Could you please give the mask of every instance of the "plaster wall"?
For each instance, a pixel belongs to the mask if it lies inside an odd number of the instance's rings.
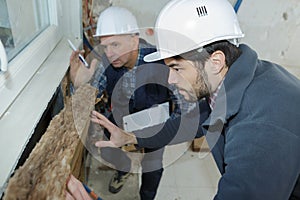
[[[249,45],[258,52],[259,57],[265,60],[269,60],[280,64],[297,76],[300,77],[300,56],[298,55],[300,51],[300,0],[291,0],[287,1],[283,0],[243,0],[238,11],[238,15],[241,27],[246,36],[240,41]],[[161,9],[169,0],[111,0],[112,5],[117,5],[125,7],[132,11],[136,15],[140,27],[149,27],[154,26],[156,17]],[[150,42],[154,43],[154,38],[143,33],[142,36]],[[230,0],[233,6],[237,2],[234,0]]]

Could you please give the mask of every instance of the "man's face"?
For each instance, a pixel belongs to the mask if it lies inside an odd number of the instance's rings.
[[[208,78],[205,70],[203,66],[198,66],[196,67],[194,62],[187,60],[183,59],[179,59],[170,58],[166,59],[165,60],[166,65],[170,67],[169,78],[168,80],[169,84],[174,84],[178,89],[180,94],[182,94],[187,101],[195,102],[195,101],[209,95],[209,89]]]
[[[104,52],[106,55],[109,61],[114,67],[118,68],[123,66],[130,67],[130,65],[135,64],[135,59],[133,55],[133,51],[137,49],[138,45],[137,40],[138,42],[137,36],[127,35],[113,35],[111,36],[101,36],[100,39],[100,43],[103,48]]]

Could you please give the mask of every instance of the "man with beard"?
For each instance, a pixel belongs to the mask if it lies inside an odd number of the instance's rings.
[[[91,120],[108,129],[111,134],[110,141],[98,141],[95,145],[100,147],[109,146],[117,147],[126,144],[134,144],[141,147],[156,148],[193,139],[194,135],[190,130],[196,125],[198,134],[206,136],[213,155],[222,176],[219,182],[215,200],[249,199],[262,200],[266,199],[279,200],[300,198],[299,178],[300,170],[300,125],[298,121],[300,117],[299,107],[300,103],[300,81],[282,67],[270,62],[258,59],[257,53],[246,44],[239,44],[238,39],[244,36],[239,26],[236,14],[230,3],[225,0],[173,0],[167,4],[161,12],[157,20],[155,29],[158,51],[146,56],[143,60],[152,61],[163,59],[170,69],[168,82],[175,85],[186,100],[199,102],[199,107],[175,119],[169,119],[154,137],[149,134],[154,127],[128,133],[115,126],[102,115],[94,111]]]

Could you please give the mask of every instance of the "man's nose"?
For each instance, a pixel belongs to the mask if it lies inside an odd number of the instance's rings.
[[[108,58],[113,57],[114,53],[114,52],[110,46],[107,46],[105,50],[105,53]]]
[[[177,81],[176,76],[176,71],[174,69],[170,68],[168,80],[169,85],[170,84],[174,84],[177,82],[176,79]]]

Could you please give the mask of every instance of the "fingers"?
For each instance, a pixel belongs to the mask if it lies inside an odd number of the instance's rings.
[[[72,195],[68,192],[66,192],[66,200],[75,200]]]
[[[91,116],[97,118],[101,119],[105,119],[106,117],[98,112],[94,110],[94,111],[91,112]]]
[[[74,62],[76,62],[74,61],[79,62],[79,53],[81,52],[77,51],[72,51],[72,53],[70,57],[70,63]]]
[[[72,175],[70,175],[69,181],[67,183],[67,187],[69,191],[67,194],[67,198],[68,197],[71,199],[73,199],[68,196],[68,194],[72,196],[74,200],[75,199],[78,200],[82,199],[82,195],[80,193],[80,188],[79,190],[80,186],[79,183],[78,183],[76,178]]]
[[[93,59],[90,65],[90,69],[92,72],[93,74],[95,70],[97,65],[97,60],[95,59]]]
[[[67,187],[69,191],[70,192],[66,192],[66,199],[69,200],[91,200],[91,198],[87,192],[86,191],[81,182],[78,180],[72,175],[70,175],[69,181],[67,183]]]
[[[136,138],[132,133],[128,133],[118,127],[110,121],[104,116],[96,111],[92,111],[91,116],[91,121],[98,124],[107,129],[110,133],[111,134],[110,141],[99,141],[94,144],[98,147],[120,147],[126,144],[137,144],[137,142]]]
[[[95,146],[100,148],[105,147],[112,147],[116,148],[119,146],[116,146],[113,142],[109,141],[97,141],[95,144]]]
[[[82,50],[83,51],[76,50],[78,51],[73,51],[70,57],[70,65],[71,67],[75,67],[77,68],[81,66],[85,67],[85,65],[81,62],[79,58],[79,54],[83,55],[84,51]]]
[[[110,131],[111,130],[116,126],[111,122],[103,115],[99,113],[96,111],[92,111],[91,116],[91,120],[96,123],[102,126]]]
[[[105,128],[110,132],[112,132],[113,129],[115,125],[111,124],[111,123],[101,119],[94,117],[93,118],[92,116],[91,121],[100,125]]]

